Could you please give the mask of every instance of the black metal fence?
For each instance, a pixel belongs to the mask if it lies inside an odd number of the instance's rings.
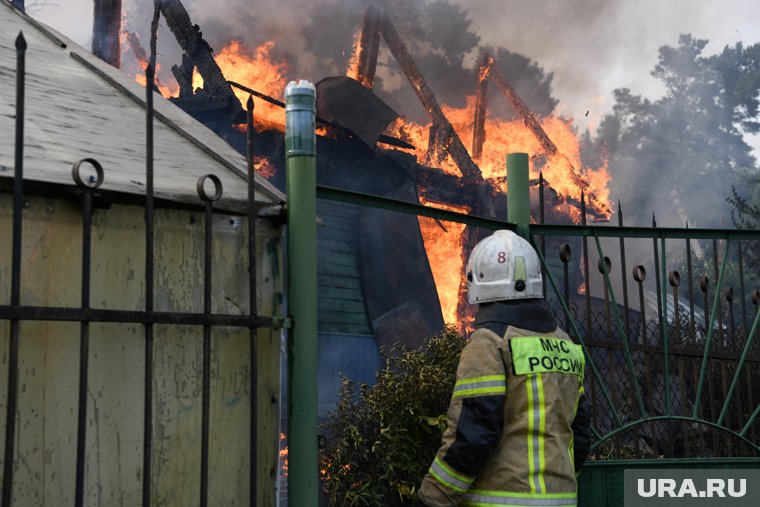
[[[0,305],[0,320],[10,321],[10,327],[4,457],[2,492],[2,507],[12,506],[17,434],[24,429],[17,426],[19,411],[19,360],[20,331],[26,322],[43,321],[76,322],[80,323],[80,342],[76,453],[75,506],[84,505],[85,457],[88,377],[90,357],[89,345],[90,323],[129,323],[142,325],[145,356],[143,426],[142,504],[146,506],[151,502],[153,428],[154,326],[163,324],[181,326],[203,326],[201,453],[201,468],[198,472],[198,493],[201,505],[208,505],[209,464],[210,388],[212,341],[212,328],[225,326],[250,329],[251,408],[250,419],[251,462],[250,491],[251,503],[256,504],[256,378],[255,329],[279,325],[278,319],[258,315],[256,301],[256,268],[254,187],[252,149],[252,108],[249,108],[248,193],[248,256],[249,310],[247,314],[222,314],[212,312],[212,257],[214,250],[214,233],[212,229],[213,203],[222,197],[223,189],[218,177],[211,174],[201,177],[197,183],[197,191],[204,214],[203,231],[204,237],[203,312],[176,312],[156,311],[154,301],[155,247],[153,169],[153,69],[149,67],[146,91],[146,187],[144,215],[145,231],[145,310],[97,309],[91,307],[92,219],[93,201],[107,175],[98,160],[87,158],[74,163],[72,177],[81,198],[82,222],[81,301],[80,307],[22,306],[22,236],[24,217],[24,136],[25,56],[27,45],[22,33],[16,40],[17,58],[15,136],[15,172],[13,180],[13,211],[11,236],[1,230],[2,242],[10,242],[12,246],[10,305]],[[211,193],[207,188],[210,183],[214,187]]]

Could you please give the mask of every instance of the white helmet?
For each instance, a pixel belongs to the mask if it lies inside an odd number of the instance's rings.
[[[473,304],[505,300],[543,298],[541,266],[537,253],[528,241],[509,230],[500,230],[476,244],[469,258],[466,269],[468,296],[469,303]]]

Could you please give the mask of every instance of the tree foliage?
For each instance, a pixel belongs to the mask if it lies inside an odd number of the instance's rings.
[[[385,367],[379,372],[375,386],[361,385],[358,395],[351,382],[344,382],[336,409],[332,412],[323,429],[327,442],[320,455],[323,491],[333,506],[379,505],[394,506],[413,504],[418,488],[440,444],[441,436],[446,424],[446,413],[455,381],[456,369],[465,339],[449,327],[443,332],[429,339],[422,350],[410,350],[397,345],[386,360]]]
[[[726,225],[730,209],[725,200],[730,194],[731,186],[738,184],[742,172],[755,168],[756,161],[743,137],[746,132],[758,132],[758,91],[760,87],[760,44],[748,47],[738,44],[710,57],[702,55],[708,40],[682,35],[676,47],[664,46],[659,50],[659,60],[651,74],[664,85],[665,94],[657,100],[647,99],[625,88],[614,90],[615,104],[612,113],[603,119],[594,142],[594,151],[608,156],[613,189],[623,200],[623,206],[637,224],[647,223],[653,212],[658,212],[658,222],[669,226],[683,225],[683,219],[702,227]]]

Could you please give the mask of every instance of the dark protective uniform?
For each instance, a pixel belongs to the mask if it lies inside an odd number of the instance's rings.
[[[542,300],[520,300],[481,304],[476,322],[476,329],[462,353],[457,372],[456,382],[447,416],[448,427],[442,438],[442,444],[422,484],[418,498],[420,504],[435,507],[462,505],[483,506],[509,505],[514,507],[553,506],[576,506],[576,474],[587,457],[590,441],[588,434],[590,420],[583,388],[584,357],[580,346],[573,344],[567,334],[556,326],[554,318]]]

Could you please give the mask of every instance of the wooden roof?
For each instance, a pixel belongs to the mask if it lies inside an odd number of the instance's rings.
[[[21,31],[27,41],[24,155],[24,180],[72,185],[71,168],[75,161],[88,157],[97,159],[104,167],[105,179],[101,189],[142,196],[145,192],[145,88],[64,36],[17,11],[5,0],[0,0],[0,84],[4,91],[0,96],[0,177],[13,177],[14,158],[16,54],[15,39]],[[179,202],[199,203],[195,183],[200,176],[211,173],[221,178],[225,195],[218,204],[221,208],[243,211],[247,198],[246,159],[214,133],[155,92],[154,97],[154,185],[156,197]],[[285,195],[259,175],[255,175],[257,204],[285,202]]]

